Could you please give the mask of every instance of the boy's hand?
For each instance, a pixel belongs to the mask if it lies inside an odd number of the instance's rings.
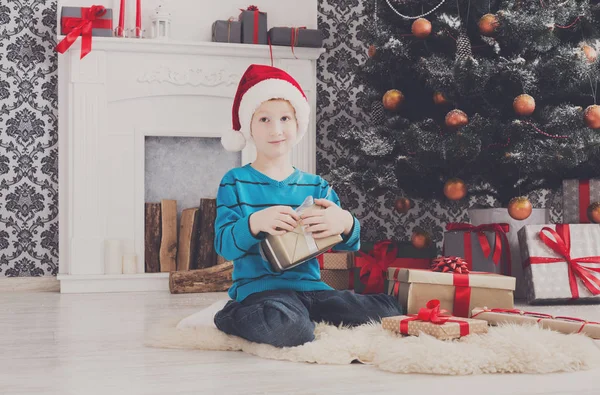
[[[297,213],[289,206],[273,206],[254,213],[250,217],[249,221],[251,233],[255,236],[262,231],[274,235],[282,235],[294,229],[297,225],[297,221],[300,219]]]
[[[308,225],[305,230],[313,234],[313,238],[317,239],[327,237],[334,235],[349,234],[354,222],[353,216],[347,211],[342,209],[332,201],[325,199],[315,199],[314,203],[326,209],[309,209],[301,214],[301,225]]]

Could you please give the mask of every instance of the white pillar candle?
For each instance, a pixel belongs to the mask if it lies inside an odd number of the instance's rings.
[[[105,255],[105,274],[122,274],[122,253],[121,240],[117,239],[110,239],[105,241],[105,247],[104,251]]]
[[[123,256],[123,266],[122,268],[123,274],[133,274],[137,273],[137,258],[136,254],[126,254],[124,255]]]

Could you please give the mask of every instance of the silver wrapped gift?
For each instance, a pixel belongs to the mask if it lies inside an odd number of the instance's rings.
[[[587,213],[588,206],[592,203],[600,201],[600,179],[579,180],[573,179],[563,181],[563,223],[590,223]]]
[[[576,299],[600,302],[600,224],[576,224],[572,225],[562,224],[552,225],[528,225],[522,228],[518,233],[523,263],[528,302],[539,302],[570,301]]]

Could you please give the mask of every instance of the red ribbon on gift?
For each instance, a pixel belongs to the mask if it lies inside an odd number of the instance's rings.
[[[590,221],[587,214],[587,210],[590,204],[590,179],[584,180],[579,180],[579,223],[590,223]]]
[[[573,300],[579,298],[579,293],[577,279],[578,277],[585,287],[594,295],[600,295],[600,279],[593,273],[600,273],[600,268],[593,268],[582,265],[582,263],[600,263],[600,256],[572,258],[570,254],[571,245],[570,236],[570,228],[568,224],[556,224],[556,231],[549,227],[545,227],[540,231],[539,236],[543,243],[561,256],[560,258],[540,257],[529,257],[524,263],[525,266],[533,264],[540,264],[562,262],[566,261],[568,268],[569,284]],[[544,233],[547,232],[554,237],[554,241]]]
[[[556,320],[571,321],[583,324],[576,333],[581,333],[585,326],[589,324],[593,324],[600,325],[600,322],[596,322],[584,320],[579,318],[564,316],[554,316],[547,314],[534,312],[530,312],[516,309],[502,309],[496,308],[492,309],[484,309],[470,317],[473,318],[483,313],[490,312],[494,312],[527,316],[537,318],[537,323],[544,319],[551,319]]]
[[[470,309],[471,289],[469,279],[469,274],[459,273],[452,273],[453,277],[453,285],[455,289],[452,315],[468,318],[469,317]],[[393,296],[398,298],[399,295],[400,281],[397,280],[397,276],[400,269],[395,271],[393,279],[395,280],[392,292]],[[485,274],[480,272],[473,272],[479,274]]]
[[[375,244],[372,251],[367,254],[360,251],[357,252],[358,256],[363,260],[357,261],[356,266],[360,268],[360,273],[359,275],[361,282],[366,283],[364,294],[375,293],[380,293],[384,292],[384,279],[383,275],[392,262],[396,261],[397,249],[391,240],[385,240]],[[389,245],[393,245],[393,248],[389,249]],[[367,277],[366,281],[362,280]]]
[[[258,44],[259,28],[259,17],[260,11],[258,7],[254,5],[250,5],[245,9],[240,9],[240,11],[253,11],[254,22],[253,25],[253,44]]]
[[[429,322],[436,325],[442,325],[448,322],[459,323],[460,336],[465,336],[469,334],[470,330],[468,322],[461,320],[454,320],[451,316],[443,314],[447,311],[440,309],[440,301],[436,299],[427,302],[426,307],[420,309],[417,315],[411,315],[407,318],[400,321],[399,328],[401,334],[408,335],[408,323],[417,320],[425,322]]]
[[[484,224],[477,226],[466,223],[449,223],[446,227],[447,231],[464,231],[464,245],[465,257],[463,257],[469,264],[469,270],[472,270],[472,252],[471,233],[476,232],[478,237],[479,243],[482,249],[484,256],[488,259],[492,251],[491,247],[484,232],[488,231],[495,233],[495,244],[492,259],[494,263],[498,266],[500,263],[503,248],[505,245],[507,250],[506,257],[506,264],[504,274],[511,275],[512,262],[508,238],[506,234],[510,229],[509,224],[504,223]]]
[[[67,34],[65,38],[58,43],[56,47],[57,52],[62,53],[66,52],[73,44],[80,35],[82,38],[80,58],[81,59],[91,52],[92,40],[92,28],[108,29],[112,29],[112,20],[108,19],[100,19],[105,15],[107,11],[105,7],[100,5],[94,5],[88,8],[86,7],[81,7],[81,17],[61,17],[61,23],[62,31]]]

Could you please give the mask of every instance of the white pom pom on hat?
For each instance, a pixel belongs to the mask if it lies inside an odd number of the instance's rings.
[[[270,66],[253,64],[249,66],[240,80],[232,108],[232,130],[225,132],[221,138],[221,142],[226,151],[241,151],[252,138],[250,132],[250,126],[253,114],[263,102],[273,99],[283,99],[289,101],[294,108],[298,125],[297,138],[297,143],[307,131],[309,122],[310,108],[306,95],[296,80],[283,70]]]

